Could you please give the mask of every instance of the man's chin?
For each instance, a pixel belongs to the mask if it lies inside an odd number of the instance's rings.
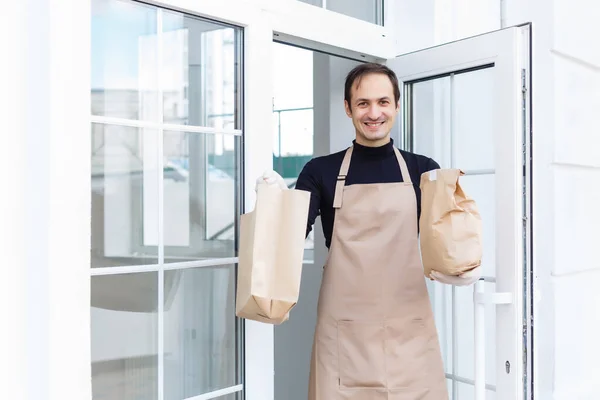
[[[385,132],[364,132],[363,134],[366,139],[370,141],[379,141],[384,139],[389,135]]]
[[[385,132],[361,132],[363,133],[359,136],[362,136],[362,140],[369,143],[375,143],[386,140],[387,138],[389,141],[389,134]]]

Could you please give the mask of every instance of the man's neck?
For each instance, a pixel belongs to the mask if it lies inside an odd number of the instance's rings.
[[[365,140],[362,136],[358,135],[357,135],[355,140],[357,144],[367,147],[380,147],[390,143],[390,137],[389,135],[386,137],[375,141]]]

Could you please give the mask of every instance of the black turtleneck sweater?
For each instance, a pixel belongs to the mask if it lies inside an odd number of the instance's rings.
[[[346,150],[332,154],[312,159],[305,166],[299,176],[295,188],[299,190],[305,190],[311,192],[311,197],[307,228],[307,235],[309,234],[315,221],[316,217],[320,215],[327,248],[330,247],[335,211],[333,205],[335,189],[337,178]],[[374,148],[362,146],[353,141],[354,148],[348,173],[346,179],[346,185],[359,184],[404,182],[393,148],[393,140],[383,146]],[[420,155],[400,150],[406,162],[414,186],[417,199],[417,218],[420,218],[420,191],[419,186],[421,173],[440,168],[439,164],[430,158]]]

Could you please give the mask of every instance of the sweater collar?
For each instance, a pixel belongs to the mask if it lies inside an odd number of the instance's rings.
[[[355,142],[357,141],[353,139],[353,147],[354,147],[353,151],[361,155],[368,157],[379,157],[387,155],[394,152],[394,144],[393,139],[390,138],[390,142],[384,145],[376,147],[372,147],[364,146]]]

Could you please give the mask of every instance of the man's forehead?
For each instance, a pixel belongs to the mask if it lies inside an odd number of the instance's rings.
[[[352,88],[356,94],[361,93],[366,93],[378,91],[381,94],[370,93],[374,96],[379,98],[390,95],[388,94],[393,92],[393,87],[391,82],[387,76],[382,74],[370,74],[356,79]]]
[[[363,85],[363,88],[356,88],[356,90],[353,90],[353,94],[352,96],[355,101],[361,100],[374,101],[378,101],[384,99],[389,99],[393,98],[393,90],[394,89],[379,85]]]

